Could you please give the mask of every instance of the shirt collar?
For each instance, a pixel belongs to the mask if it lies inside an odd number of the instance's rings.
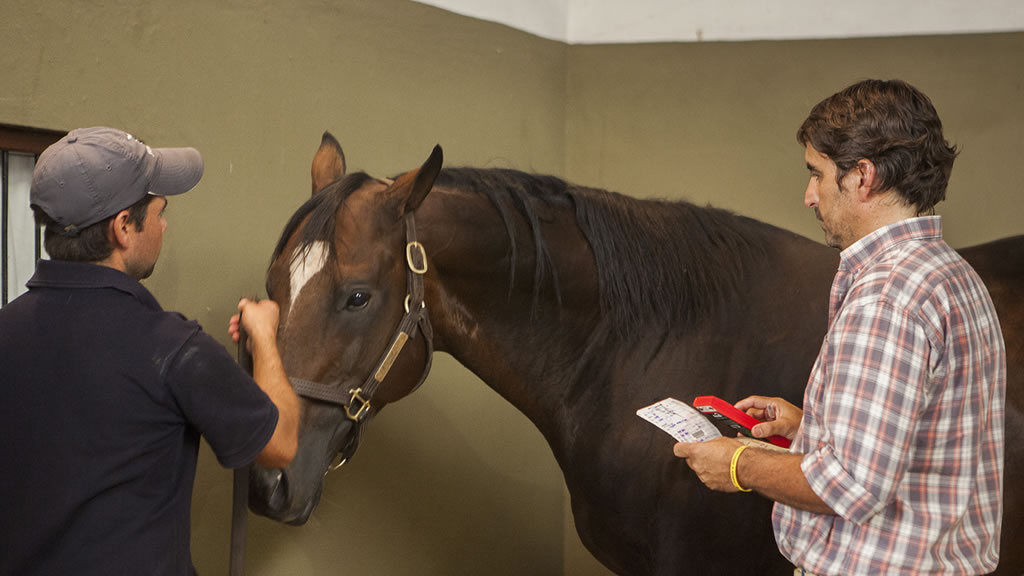
[[[840,271],[856,271],[872,261],[893,246],[910,240],[938,239],[942,238],[941,216],[926,216],[907,219],[882,227],[863,237],[840,253]]]
[[[149,291],[138,281],[125,273],[111,267],[90,263],[55,260],[39,260],[34,276],[26,283],[29,288],[92,289],[101,288],[111,288],[131,295],[144,305],[155,310],[163,310]]]

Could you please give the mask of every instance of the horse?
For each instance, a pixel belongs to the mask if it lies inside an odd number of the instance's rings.
[[[267,294],[280,305],[279,347],[284,367],[303,403],[299,453],[283,470],[252,469],[249,507],[256,513],[290,524],[304,524],[316,505],[335,457],[351,458],[366,424],[385,406],[412,393],[428,374],[433,350],[447,352],[530,419],[546,439],[565,478],[577,531],[585,547],[610,570],[622,575],[735,574],[791,574],[792,568],[775,546],[769,499],[710,492],[671,450],[673,439],[636,415],[637,409],[671,396],[686,401],[705,393],[736,400],[755,393],[778,396],[798,405],[826,329],[829,289],[838,265],[837,251],[789,231],[720,209],[681,202],[636,199],[613,192],[572,185],[558,178],[506,169],[445,168],[439,146],[419,168],[390,179],[347,172],[344,154],[335,137],[326,132],[312,163],[312,197],[291,216],[274,251],[266,278]],[[962,250],[989,287],[1004,331],[1008,357],[1005,486],[1019,486],[1024,473],[1024,451],[1013,441],[1024,429],[1024,235]],[[1024,527],[1024,498],[1007,489],[1002,534],[1015,535]],[[1004,539],[999,575],[1024,572],[1024,551]]]

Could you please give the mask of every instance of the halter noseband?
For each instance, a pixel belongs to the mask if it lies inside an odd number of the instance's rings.
[[[413,331],[417,326],[424,337],[427,349],[427,360],[422,374],[413,390],[422,384],[429,372],[432,364],[432,329],[425,306],[423,277],[427,270],[427,260],[424,248],[417,240],[414,216],[411,212],[405,216],[406,228],[406,253],[408,293],[405,300],[405,312],[391,340],[391,344],[377,363],[376,368],[358,388],[343,390],[339,384],[332,385],[291,377],[289,379],[297,395],[307,398],[334,404],[343,408],[347,417],[358,425],[355,436],[340,449],[340,463],[329,467],[329,471],[338,468],[348,460],[357,450],[363,427],[368,420],[372,409],[371,401],[380,383],[384,380],[409,338],[415,336]]]

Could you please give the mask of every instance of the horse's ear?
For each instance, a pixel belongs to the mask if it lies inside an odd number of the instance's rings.
[[[325,131],[319,148],[314,157],[311,170],[312,182],[312,194],[314,195],[328,185],[344,176],[346,172],[346,164],[343,150],[334,136],[329,132]]]
[[[429,157],[418,170],[409,172],[399,177],[390,189],[390,194],[393,194],[398,203],[399,215],[403,215],[415,211],[432,188],[443,164],[443,152],[440,145],[435,145]]]

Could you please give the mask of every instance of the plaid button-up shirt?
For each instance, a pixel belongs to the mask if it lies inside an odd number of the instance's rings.
[[[987,290],[973,269],[941,239],[941,220],[936,216],[903,221],[877,230],[843,251],[831,292],[829,328],[805,391],[803,420],[791,450],[805,454],[801,468],[813,491],[838,514],[823,516],[776,503],[772,518],[781,552],[797,566],[822,575],[896,574],[977,574],[992,571],[998,562],[1004,446],[1005,350],[999,323]]]

